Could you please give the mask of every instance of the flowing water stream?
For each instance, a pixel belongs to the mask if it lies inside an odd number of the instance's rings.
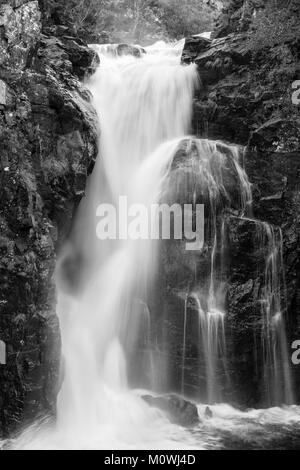
[[[226,375],[226,342],[225,323],[226,315],[224,286],[216,272],[226,259],[216,254],[225,251],[225,222],[218,217],[219,206],[231,208],[232,198],[223,179],[223,169],[230,166],[234,175],[238,196],[236,208],[240,218],[245,216],[251,203],[251,186],[239,160],[240,149],[233,146],[187,137],[191,130],[193,92],[199,84],[196,66],[180,66],[182,43],[175,47],[159,44],[149,48],[141,58],[114,55],[107,46],[96,46],[102,64],[88,83],[101,124],[100,154],[75,221],[72,241],[63,254],[58,267],[59,313],[63,341],[64,377],[58,399],[56,420],[39,423],[28,429],[11,445],[19,448],[124,449],[182,449],[243,448],[246,441],[250,447],[269,447],[274,440],[287,440],[294,435],[295,424],[300,425],[300,410],[295,406],[243,412],[222,404],[222,393],[219,383],[217,364],[221,358],[223,371]],[[201,423],[190,430],[171,423],[162,411],[149,407],[141,397],[142,392],[131,389],[129,372],[137,363],[136,342],[143,329],[148,351],[144,364],[150,384],[157,384],[159,371],[150,344],[151,313],[145,302],[149,289],[155,278],[159,261],[159,241],[147,239],[137,240],[127,238],[128,221],[121,216],[120,198],[125,196],[129,207],[140,204],[147,208],[162,200],[174,160],[184,145],[196,156],[199,192],[209,204],[210,270],[206,286],[184,292],[184,317],[181,392],[185,394],[185,373],[189,306],[192,301],[198,319],[196,329],[205,365],[205,385],[213,416],[209,420],[205,415],[206,405],[197,404]],[[284,332],[277,335],[274,328],[282,322],[280,303],[276,281],[282,259],[269,227],[259,232],[269,247],[266,264],[262,333],[266,366],[266,380],[276,386],[275,370],[286,346]],[[98,240],[96,229],[98,221],[97,210],[99,204],[110,204],[116,207],[118,237],[113,240]],[[79,253],[81,274],[76,294],[69,286],[63,268],[65,259],[71,252]],[[290,405],[291,397],[290,377],[285,374],[288,389],[286,403]],[[271,397],[270,405],[278,405]]]

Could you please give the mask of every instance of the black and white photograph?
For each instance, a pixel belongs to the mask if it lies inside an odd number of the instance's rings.
[[[0,451],[100,451],[98,463],[132,468],[153,465],[200,467],[199,451],[300,450],[300,0],[0,0]]]

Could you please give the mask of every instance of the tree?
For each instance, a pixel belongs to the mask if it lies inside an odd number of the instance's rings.
[[[213,16],[214,10],[208,6],[208,4],[202,1],[196,0],[161,0],[160,3],[163,9],[162,20],[168,35],[172,38],[176,39],[187,36],[201,33],[205,31],[211,31],[213,27]]]

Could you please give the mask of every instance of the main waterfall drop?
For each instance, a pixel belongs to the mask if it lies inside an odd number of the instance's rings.
[[[98,204],[110,204],[118,209],[119,197],[127,196],[129,208],[139,204],[147,208],[161,201],[174,158],[181,146],[182,139],[190,130],[193,93],[199,81],[195,66],[183,67],[179,64],[181,51],[170,47],[170,55],[165,51],[147,54],[141,58],[130,56],[116,56],[104,47],[97,47],[102,65],[89,83],[101,124],[100,155],[87,189],[87,194],[79,209],[70,245],[62,259],[58,275],[60,290],[59,308],[62,330],[65,377],[59,397],[57,425],[65,433],[71,433],[73,442],[95,447],[146,446],[150,440],[155,448],[166,441],[165,433],[161,434],[166,424],[160,413],[148,407],[144,401],[130,391],[131,377],[135,382],[141,366],[151,386],[154,382],[156,373],[151,363],[151,352],[137,356],[137,347],[142,335],[150,335],[150,314],[146,304],[147,293],[155,276],[158,252],[158,242],[151,240],[137,240],[123,239],[100,241],[96,235]],[[85,275],[79,280],[80,292],[76,297],[69,286],[66,272],[70,252],[80,259],[80,269]],[[119,226],[119,233],[127,230]]]
[[[175,448],[201,448],[203,443],[179,426],[172,424],[165,413],[149,406],[142,397],[142,388],[152,395],[175,392],[191,397],[198,402],[216,404],[224,401],[231,386],[228,366],[227,333],[228,231],[231,219],[250,220],[252,199],[251,186],[241,163],[243,149],[233,145],[190,137],[193,95],[196,87],[200,86],[196,65],[180,66],[181,47],[160,46],[150,48],[139,57],[117,54],[114,47],[96,46],[102,64],[88,83],[99,118],[101,130],[99,156],[74,222],[73,231],[58,264],[57,281],[59,296],[58,308],[61,325],[63,350],[62,385],[58,399],[56,424],[51,429],[43,428],[36,439],[29,439],[26,432],[20,442],[24,448],[168,449]],[[116,208],[118,232],[124,235],[128,228],[120,215],[119,199],[126,196],[133,218],[139,205],[149,209],[152,204],[190,205],[192,220],[198,203],[205,206],[204,249],[194,252],[187,252],[185,240],[176,240],[172,234],[170,240],[132,239],[122,236],[117,239],[98,240],[96,228],[99,221],[99,205],[110,205]],[[283,329],[278,333],[274,329],[283,322],[280,295],[270,293],[273,288],[280,289],[277,280],[280,254],[273,245],[269,229],[259,229],[261,246],[266,243],[264,276],[265,286],[261,294],[262,312],[261,342],[265,358],[265,367],[262,376],[266,388],[280,384],[280,395],[275,402],[291,401],[290,377],[287,372],[285,335]],[[280,367],[280,379],[274,375],[275,361]]]

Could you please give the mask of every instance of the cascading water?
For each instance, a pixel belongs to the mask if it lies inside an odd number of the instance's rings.
[[[276,234],[275,228],[266,222],[257,222],[257,231],[260,245],[266,248],[265,268],[263,289],[261,295],[262,327],[262,350],[264,362],[264,388],[266,396],[266,401],[269,406],[273,404],[281,405],[282,403],[289,404],[295,403],[294,401],[287,349],[287,343],[283,313],[284,305],[286,301],[285,276],[283,258],[283,244],[282,233],[279,228]]]
[[[191,298],[195,300],[196,306],[198,312],[199,332],[199,343],[202,347],[199,356],[203,356],[205,360],[206,383],[207,393],[207,402],[211,404],[223,401],[218,378],[217,367],[217,363],[220,359],[224,361],[223,367],[226,374],[226,350],[225,327],[225,313],[217,310],[205,312],[202,308],[198,294],[192,294]]]
[[[100,154],[77,215],[70,243],[63,254],[58,267],[59,312],[63,344],[64,370],[62,387],[59,396],[56,422],[43,424],[28,430],[18,440],[18,448],[131,449],[211,448],[221,439],[220,427],[232,426],[232,435],[239,433],[245,416],[247,429],[250,419],[255,420],[257,415],[242,414],[229,407],[212,407],[214,418],[193,433],[169,422],[163,413],[148,406],[137,392],[131,390],[131,381],[138,384],[141,369],[146,374],[149,387],[157,387],[168,366],[168,331],[164,328],[153,338],[151,313],[147,301],[160,261],[160,242],[148,239],[127,239],[128,221],[122,214],[121,205],[126,195],[127,209],[141,205],[146,208],[166,198],[166,188],[181,192],[182,180],[176,178],[176,170],[187,176],[188,187],[184,197],[192,193],[186,202],[199,203],[207,206],[205,237],[206,272],[202,279],[195,275],[182,294],[184,301],[182,344],[180,349],[181,391],[185,393],[190,317],[196,311],[196,333],[199,356],[205,365],[204,382],[206,401],[213,403],[222,401],[222,382],[220,375],[227,376],[225,327],[226,321],[226,274],[223,269],[226,264],[226,211],[233,210],[242,218],[251,204],[251,189],[247,176],[239,162],[240,148],[222,143],[183,137],[190,132],[193,92],[198,83],[196,66],[180,66],[182,43],[174,48],[157,45],[148,49],[142,57],[117,56],[112,48],[95,46],[101,58],[101,66],[89,83],[101,125]],[[274,245],[269,247],[264,297],[268,303],[263,316],[267,330],[265,347],[269,361],[277,362],[277,355],[273,356],[274,341],[268,332],[270,311],[279,299],[271,298],[280,267]],[[97,236],[98,208],[100,204],[110,204],[116,208],[115,239],[99,240]],[[76,259],[80,271],[75,290],[67,275],[69,259]],[[202,262],[201,253],[194,253],[191,261],[197,265]],[[270,411],[270,421],[278,419],[278,414]],[[282,319],[275,313],[273,320],[280,323]],[[199,406],[199,415],[204,421],[203,408]],[[292,419],[288,413],[283,418],[288,422]],[[164,367],[157,358],[162,353]],[[267,236],[270,243],[274,238]]]
[[[155,259],[155,243],[145,240],[128,240],[124,239],[101,242],[96,238],[97,206],[102,203],[110,203],[118,208],[119,198],[126,196],[129,208],[136,204],[142,204],[147,208],[157,200],[182,136],[189,130],[193,90],[197,80],[197,75],[194,66],[184,68],[180,66],[178,57],[172,56],[168,58],[150,54],[139,60],[128,55],[118,58],[103,54],[99,48],[102,66],[91,80],[90,86],[102,125],[100,157],[91,180],[86,199],[79,211],[75,245],[84,255],[84,259],[93,275],[74,307],[72,299],[70,312],[66,320],[65,301],[61,313],[66,375],[58,403],[58,425],[69,429],[78,429],[87,436],[96,435],[99,427],[101,433],[122,416],[128,427],[131,424],[140,433],[138,422],[144,410],[144,404],[138,398],[126,400],[127,386],[126,359],[135,340],[136,325],[141,319],[136,315],[132,318],[132,303],[144,298],[147,285],[151,280]],[[122,219],[118,212],[118,232],[124,236],[127,232],[127,221]],[[134,440],[139,437],[134,432]],[[90,238],[87,243],[86,233]],[[83,226],[81,213],[85,222]]]
[[[99,204],[111,204],[118,209],[120,198],[126,196],[129,209],[140,203],[147,208],[157,201],[182,137],[189,131],[191,116],[193,92],[198,80],[195,66],[183,67],[179,64],[181,51],[171,48],[171,54],[150,53],[141,58],[126,56],[117,57],[105,48],[97,47],[102,65],[89,83],[102,126],[100,155],[87,189],[87,195],[79,210],[72,240],[72,256],[77,252],[81,261],[81,270],[85,275],[78,295],[69,292],[64,270],[68,262],[69,250],[62,257],[58,271],[59,307],[63,344],[64,368],[65,373],[62,388],[58,398],[58,409],[56,429],[52,442],[40,440],[37,446],[58,445],[55,439],[64,438],[66,447],[101,448],[117,448],[139,446],[156,446],[171,447],[160,432],[168,423],[159,412],[150,409],[140,398],[129,392],[127,380],[127,360],[135,340],[136,324],[140,321],[139,314],[132,318],[133,304],[141,305],[155,266],[155,243],[147,240],[126,240],[127,222],[118,210],[118,240],[99,241],[96,235],[96,228],[99,221],[96,215]],[[170,437],[175,431],[169,430]]]
[[[194,397],[204,400],[211,404],[224,401],[222,390],[228,381],[225,326],[226,322],[226,253],[227,249],[226,230],[226,217],[233,209],[242,216],[250,210],[252,198],[250,182],[240,163],[242,149],[236,146],[203,139],[187,138],[183,140],[184,146],[181,157],[175,157],[178,161],[172,170],[167,185],[171,190],[170,202],[178,201],[193,202],[194,206],[204,204],[206,215],[204,249],[193,254],[183,253],[177,264],[185,265],[191,257],[196,267],[194,276],[186,282],[188,289],[180,294],[184,297],[183,316],[183,340],[180,364],[181,370],[181,394],[188,391],[186,384],[188,377],[187,364],[191,362],[192,357],[187,358],[190,348],[190,343],[187,339],[194,330],[200,332],[195,339],[198,351],[198,368],[200,381],[197,390],[192,393]],[[162,356],[170,356],[170,339],[164,340]],[[200,271],[200,279],[196,277]],[[168,363],[164,369],[170,368]]]

